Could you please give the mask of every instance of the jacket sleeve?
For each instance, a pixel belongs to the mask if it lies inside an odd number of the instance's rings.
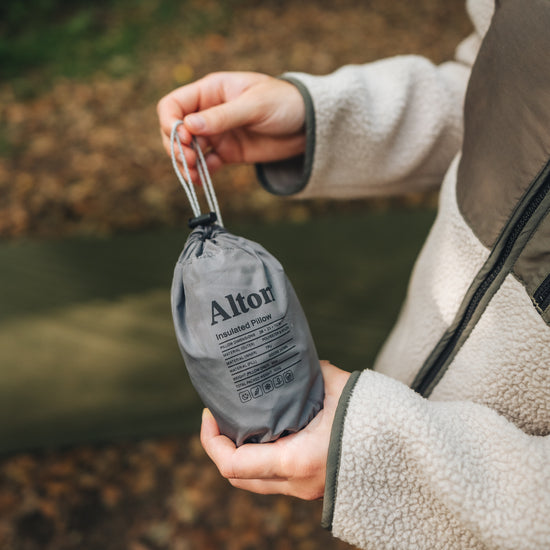
[[[270,192],[283,195],[299,193],[299,197],[327,197],[350,198],[361,196],[383,195],[421,190],[440,185],[444,173],[460,147],[462,138],[462,110],[465,91],[470,72],[480,41],[479,34],[474,34],[458,47],[456,60],[438,66],[421,56],[399,56],[363,65],[346,66],[327,76],[314,76],[301,73],[288,73],[282,77],[298,86],[306,105],[306,125],[307,143],[305,156],[289,161],[257,165],[258,179]]]
[[[367,371],[353,374],[340,400],[331,438],[323,516],[324,526],[332,529],[334,535],[352,544],[368,549],[453,548],[541,549],[550,547],[550,436],[529,436],[489,408],[469,402],[436,402],[423,398],[401,383],[376,372]]]

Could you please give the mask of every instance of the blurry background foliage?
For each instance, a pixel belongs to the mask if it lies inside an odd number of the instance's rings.
[[[215,70],[255,70],[277,75],[288,69],[325,74],[346,63],[359,63],[401,53],[422,53],[437,62],[450,58],[457,42],[470,31],[461,1],[420,0],[410,7],[381,1],[199,0],[35,0],[3,2],[0,6],[0,337],[0,401],[4,419],[19,407],[18,419],[0,426],[0,450],[32,445],[170,430],[193,426],[200,407],[187,379],[172,332],[168,297],[172,268],[188,233],[185,223],[190,214],[186,198],[160,145],[155,102],[171,89]],[[285,265],[307,312],[320,355],[349,370],[370,366],[399,309],[411,264],[432,221],[435,194],[350,201],[295,201],[271,196],[258,186],[251,166],[234,166],[214,176],[227,227],[265,244]]]
[[[158,99],[172,89],[216,70],[252,70],[277,75],[287,70],[325,74],[347,63],[361,63],[400,53],[418,53],[438,62],[450,58],[457,43],[470,32],[462,0],[419,0],[409,3],[380,0],[18,0],[0,2],[0,453],[11,453],[0,461],[0,548],[28,550],[111,549],[139,550],[280,549],[346,548],[318,527],[320,503],[302,503],[283,497],[258,497],[230,489],[201,451],[196,435],[202,406],[190,384],[174,338],[169,303],[172,269],[188,234],[189,205],[161,146],[155,109]],[[266,246],[284,265],[304,306],[320,356],[348,370],[370,367],[398,312],[413,262],[434,217],[435,194],[351,201],[295,201],[271,196],[258,186],[251,166],[234,166],[216,173],[214,180],[227,227]]]
[[[12,79],[19,93],[29,96],[38,94],[58,76],[74,78],[86,77],[98,70],[110,76],[123,76],[137,70],[140,57],[150,42],[160,38],[154,34],[161,27],[172,26],[177,18],[179,31],[188,36],[196,36],[206,32],[222,32],[230,17],[232,0],[202,9],[188,1],[163,0],[97,0],[93,2],[85,0],[50,0],[6,1],[0,7],[0,79]]]
[[[0,237],[104,234],[116,231],[180,225],[188,215],[188,206],[160,146],[155,109],[156,101],[171,89],[215,70],[256,70],[276,75],[290,69],[325,74],[346,63],[360,63],[399,53],[421,53],[437,62],[451,57],[456,43],[470,31],[460,1],[420,0],[410,7],[374,0],[307,1],[273,0],[100,0],[95,2],[58,0],[6,1],[0,5]],[[414,196],[396,199],[380,199],[343,204],[318,201],[295,203],[271,197],[258,187],[250,167],[236,166],[215,177],[227,220],[246,218],[303,221],[315,213],[403,205],[434,204],[434,198]]]
[[[199,0],[37,0],[3,2],[0,6],[0,336],[0,402],[6,419],[14,407],[25,411],[16,422],[6,423],[1,441],[5,448],[134,433],[189,424],[199,405],[188,385],[171,327],[168,296],[172,267],[185,240],[189,206],[160,143],[155,105],[169,90],[215,70],[255,70],[277,75],[288,69],[325,74],[346,63],[359,63],[399,53],[422,53],[437,62],[450,58],[458,41],[470,31],[461,1],[420,0],[410,7],[381,1]],[[268,245],[285,265],[303,301],[321,355],[348,369],[369,367],[399,309],[411,265],[431,221],[436,198],[434,194],[352,201],[295,201],[271,196],[258,186],[251,166],[235,166],[215,174],[216,185],[227,226]],[[41,402],[40,414],[32,404]]]

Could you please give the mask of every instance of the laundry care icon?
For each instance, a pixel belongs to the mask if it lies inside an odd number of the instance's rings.
[[[246,391],[242,391],[239,395],[241,402],[246,403],[246,402],[250,401],[251,397],[252,397],[250,392],[247,389]]]
[[[254,386],[251,390],[252,397],[254,398],[258,398],[262,396],[263,394],[263,392],[260,386]]]
[[[293,381],[294,380],[294,376],[292,372],[293,371],[287,370],[289,371],[284,372],[283,377],[286,384],[287,382],[287,384]]]

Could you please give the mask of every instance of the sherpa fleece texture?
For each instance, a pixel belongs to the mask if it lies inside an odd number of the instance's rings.
[[[314,138],[308,137],[308,147],[314,148],[305,157],[314,156],[311,170],[304,175],[307,181],[300,181],[300,167],[294,161],[260,165],[259,169],[261,182],[273,193],[284,195],[299,191],[297,198],[327,197],[342,198],[393,194],[439,187],[449,164],[460,148],[463,129],[463,101],[469,75],[484,33],[489,25],[493,9],[491,0],[478,1],[470,0],[467,7],[478,30],[458,46],[454,60],[437,66],[425,57],[413,55],[398,56],[368,64],[346,66],[329,75],[320,77],[302,73],[287,73],[285,77],[296,83],[308,102],[313,99],[314,116],[308,119],[308,132],[314,124]]]
[[[509,549],[548,548],[550,541],[549,513],[549,437],[533,437],[524,433],[493,410],[467,401],[437,402],[424,399],[403,384],[379,373],[367,371],[359,377],[348,406],[342,444],[333,529],[335,535],[362,548],[383,549],[435,549],[504,548]]]
[[[509,274],[428,400],[408,388],[427,357],[457,313],[468,286],[491,252],[479,241],[461,215],[456,200],[456,178],[462,135],[463,99],[471,68],[494,12],[493,0],[469,0],[466,5],[476,31],[457,48],[455,61],[438,66],[419,56],[401,56],[362,66],[347,66],[331,75],[320,77],[295,73],[288,75],[309,99],[315,136],[307,142],[311,167],[297,185],[301,173],[286,177],[294,168],[284,164],[265,166],[264,180],[273,191],[287,194],[295,190],[301,197],[328,196],[344,198],[404,192],[439,186],[443,180],[438,216],[414,268],[407,298],[399,319],[373,369],[360,374],[347,400],[342,400],[334,427],[327,480],[328,492],[324,510],[334,535],[363,548],[381,549],[484,548],[521,549],[550,549],[550,329],[534,308],[523,286]]]

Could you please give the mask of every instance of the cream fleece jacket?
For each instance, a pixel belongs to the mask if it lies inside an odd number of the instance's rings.
[[[353,197],[405,192],[441,186],[438,216],[412,273],[408,296],[398,321],[372,369],[352,376],[341,399],[332,431],[323,522],[337,537],[363,548],[382,549],[473,548],[550,549],[550,328],[518,275],[507,272],[483,304],[484,310],[425,397],[411,389],[431,354],[463,315],[464,303],[493,260],[495,247],[484,242],[465,219],[457,201],[457,180],[463,134],[463,101],[471,70],[495,10],[490,0],[471,0],[466,3],[476,31],[458,47],[455,60],[438,66],[418,56],[401,56],[362,66],[347,66],[324,78],[298,73],[285,75],[301,89],[308,108],[308,150],[301,163],[278,163],[258,167],[261,182],[275,193],[303,196]],[[522,0],[502,0],[503,5],[521,4]],[[542,0],[536,6],[545,10]]]

